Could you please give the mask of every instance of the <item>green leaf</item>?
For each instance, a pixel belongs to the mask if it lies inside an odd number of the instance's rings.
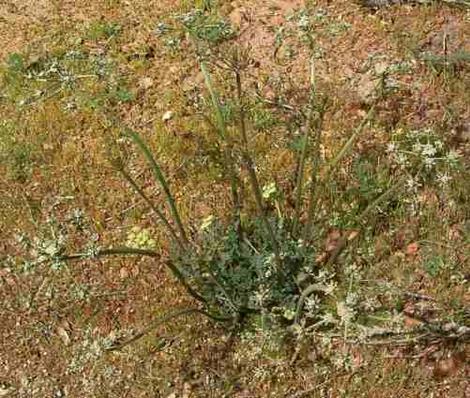
[[[444,260],[439,256],[435,256],[425,262],[424,267],[426,271],[430,276],[435,277],[437,276],[444,265]]]
[[[10,70],[19,72],[24,70],[24,60],[22,56],[20,54],[16,53],[11,53],[8,58],[7,63],[10,69]]]

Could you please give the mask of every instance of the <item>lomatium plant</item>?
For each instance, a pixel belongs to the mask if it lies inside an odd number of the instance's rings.
[[[341,148],[327,161],[321,156],[322,124],[328,105],[327,99],[317,91],[313,65],[308,100],[301,112],[303,123],[300,133],[301,138],[290,208],[286,203],[286,195],[276,183],[260,181],[250,135],[250,124],[242,78],[246,65],[246,54],[237,50],[224,64],[235,80],[234,111],[229,123],[206,63],[201,62],[201,70],[204,77],[212,116],[206,116],[217,138],[224,169],[232,200],[229,222],[224,222],[212,215],[203,220],[198,231],[191,233],[180,213],[177,202],[159,160],[139,133],[121,125],[123,134],[134,143],[146,161],[164,197],[166,208],[155,203],[128,171],[120,156],[115,157],[115,166],[133,190],[151,210],[159,228],[164,228],[171,243],[168,257],[164,260],[155,250],[155,242],[149,230],[136,227],[129,232],[125,246],[103,249],[94,245],[83,253],[68,255],[61,248],[51,245],[42,246],[41,256],[48,255],[56,265],[64,261],[114,255],[134,255],[154,257],[163,262],[196,304],[194,308],[179,310],[163,318],[162,322],[177,316],[193,312],[230,325],[241,325],[248,319],[258,319],[265,325],[286,325],[300,337],[311,331],[334,330],[347,339],[353,335],[357,338],[388,332],[366,322],[363,314],[384,311],[384,306],[358,285],[362,275],[352,259],[343,270],[338,267],[338,260],[376,210],[413,181],[418,184],[432,172],[444,183],[458,156],[443,149],[444,145],[428,132],[397,133],[388,149],[388,154],[402,171],[396,174],[402,176],[369,199],[356,218],[357,231],[340,234],[326,257],[317,252],[322,245],[318,240],[325,229],[324,220],[323,191],[334,179],[338,167],[372,119],[377,108],[373,104]],[[382,78],[377,97],[378,102],[385,93]],[[396,325],[397,318],[391,313],[387,325]],[[142,336],[143,332],[129,341]]]

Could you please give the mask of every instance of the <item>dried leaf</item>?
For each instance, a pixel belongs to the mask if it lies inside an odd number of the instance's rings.
[[[337,247],[341,237],[341,232],[338,230],[332,230],[328,235],[326,241],[325,248],[327,252],[331,252],[335,250]]]
[[[12,388],[7,388],[9,387],[3,388],[5,387],[0,387],[0,397],[7,397],[14,392],[14,389]]]
[[[325,252],[323,252],[317,256],[315,260],[317,264],[323,263],[327,258],[328,256],[329,255]]]
[[[412,244],[407,245],[406,250],[406,254],[409,256],[414,256],[418,253],[419,249],[419,244],[416,242],[410,243]]]
[[[129,272],[126,267],[122,267],[119,271],[119,274],[121,279],[125,279],[129,277]]]
[[[57,333],[62,340],[63,342],[66,346],[70,344],[70,338],[69,334],[64,328],[59,326],[57,329]]]
[[[351,231],[348,235],[348,241],[352,241],[353,240],[359,235],[359,231],[355,230]]]
[[[454,356],[448,358],[437,361],[434,367],[433,371],[433,375],[438,378],[442,378],[451,376],[458,372],[459,368],[458,364],[459,365],[457,360],[453,357]]]
[[[412,317],[404,315],[404,324],[405,328],[409,328],[410,329],[414,328],[422,323],[422,322]]]

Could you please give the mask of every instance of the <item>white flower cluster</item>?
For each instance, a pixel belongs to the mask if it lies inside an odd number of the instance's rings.
[[[348,296],[345,301],[340,301],[336,303],[336,309],[338,317],[340,318],[341,324],[348,324],[354,319],[356,315],[356,311],[354,307],[354,303],[348,302]]]
[[[396,133],[397,141],[388,143],[386,151],[398,164],[403,165],[404,161],[402,160],[407,160],[411,157],[416,156],[420,156],[424,158],[432,158],[437,154],[439,149],[442,149],[443,143],[439,141],[432,143],[428,139],[426,143],[421,143],[421,137],[423,137],[424,132],[413,131],[405,133],[400,128]]]
[[[64,262],[61,257],[63,254],[65,247],[65,243],[66,239],[64,235],[59,234],[56,236],[52,237],[52,239],[35,237],[31,242],[30,251],[33,260],[25,263],[24,271],[34,268],[36,265],[44,263],[50,263],[52,269],[57,270],[64,266]]]
[[[252,304],[256,306],[263,307],[266,299],[269,295],[269,290],[264,284],[260,284],[258,288],[254,293],[250,300]]]
[[[297,26],[300,30],[304,31],[308,31],[310,27],[310,19],[307,13],[306,14],[305,12],[300,14],[297,22]]]
[[[307,316],[309,314],[315,313],[319,310],[321,302],[321,298],[316,295],[310,295],[305,301],[305,308],[307,312]]]
[[[419,189],[423,186],[425,175],[428,182],[430,178],[436,182],[442,187],[446,187],[452,179],[450,171],[458,165],[460,156],[459,153],[453,150],[446,150],[444,143],[432,129],[413,130],[406,133],[400,129],[395,132],[393,141],[387,144],[386,152],[391,160],[401,169],[408,173],[410,176],[406,182],[408,192],[416,194]]]
[[[262,194],[264,200],[270,201],[274,199],[278,193],[276,185],[274,182],[271,182],[263,187]]]
[[[332,295],[335,291],[337,287],[337,283],[333,280],[334,274],[326,270],[322,269],[318,274],[313,277],[314,284],[321,288],[321,295],[313,294],[306,298],[305,303],[305,316],[308,318],[315,318],[322,317],[321,313],[322,296],[328,296]]]

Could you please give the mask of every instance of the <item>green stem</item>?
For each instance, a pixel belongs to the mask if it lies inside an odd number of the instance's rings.
[[[295,324],[298,324],[300,320],[301,312],[303,308],[305,300],[307,299],[309,295],[316,292],[320,293],[324,293],[326,288],[323,285],[314,283],[305,288],[301,293],[301,294],[297,303],[294,321]]]
[[[166,261],[166,266],[170,269],[173,274],[183,286],[186,290],[189,295],[190,295],[198,301],[206,305],[207,301],[207,300],[194,289],[190,286],[186,279],[184,275],[179,268],[170,261],[168,261],[167,263]]]
[[[347,153],[355,142],[358,137],[363,131],[365,127],[370,120],[374,113],[376,108],[376,104],[372,105],[360,124],[341,149],[338,153],[328,165],[325,175],[325,179],[326,181],[332,172]]]
[[[148,162],[149,163],[156,178],[162,187],[166,197],[174,220],[176,224],[178,230],[185,244],[189,244],[185,230],[178,211],[176,205],[173,195],[172,195],[166,180],[162,172],[160,167],[153,156],[150,150],[146,144],[142,139],[139,134],[127,128],[127,132],[142,151]]]
[[[93,255],[95,258],[108,256],[121,255],[134,255],[147,256],[155,258],[159,257],[158,253],[152,250],[127,247],[119,247],[121,248],[102,249]],[[172,273],[184,287],[189,295],[190,295],[198,301],[204,304],[208,301],[203,297],[190,286],[183,274],[172,262],[166,262],[165,265],[170,269]],[[59,259],[64,261],[73,260],[82,260],[92,257],[87,253],[78,253],[74,254],[60,256]]]
[[[323,122],[326,109],[326,100],[325,100],[320,111],[315,128],[316,129],[315,144],[313,151],[313,160],[310,178],[310,186],[307,210],[307,221],[304,230],[304,241],[310,240],[311,236],[318,197],[318,176],[320,165],[320,151],[322,135]]]
[[[234,319],[230,317],[222,317],[214,315],[200,309],[194,308],[179,310],[166,315],[157,319],[152,322],[146,327],[141,331],[130,338],[122,342],[116,343],[107,349],[107,351],[113,351],[120,350],[126,346],[139,340],[144,337],[150,332],[160,326],[173,319],[186,315],[197,313],[205,316],[215,321],[224,322]]]
[[[219,98],[217,93],[213,86],[211,77],[204,62],[201,62],[201,70],[204,77],[206,86],[209,91],[213,108],[215,112],[218,128],[218,132],[221,138],[224,142],[227,138],[227,131],[226,126],[221,107]]]
[[[102,249],[97,251],[92,257],[102,257],[106,256],[123,255],[137,255],[153,257],[158,257],[159,255],[158,253],[152,250],[127,247],[118,247],[120,248]],[[81,260],[86,259],[91,257],[89,253],[77,253],[69,255],[64,255],[59,257],[60,260],[68,261],[69,260]]]
[[[292,229],[292,234],[295,238],[296,235],[301,213],[302,205],[303,183],[305,164],[309,145],[310,121],[313,110],[310,108],[309,113],[307,120],[307,124],[303,135],[303,139],[301,151],[297,173],[296,179],[295,196],[295,212]]]
[[[328,164],[324,175],[323,180],[327,182],[338,164],[344,157],[351,148],[356,140],[363,131],[365,127],[371,118],[376,108],[376,104],[371,106],[368,112],[354,132],[337,154]],[[319,198],[320,191],[316,185],[319,164],[317,163],[313,169],[311,182],[312,184],[309,202],[308,219],[305,231],[305,238],[306,240],[310,239],[312,226],[313,226],[313,220]],[[320,134],[321,127],[320,126],[318,134]],[[319,162],[319,158],[315,161]],[[320,155],[317,152],[317,157]]]
[[[379,196],[371,203],[367,207],[359,216],[358,221],[361,223],[365,222],[366,218],[378,205],[387,199],[393,194],[403,188],[405,181],[404,179],[400,179],[399,181],[392,186]]]
[[[367,207],[359,216],[357,220],[359,224],[363,224],[370,213],[381,203],[386,200],[394,193],[402,188],[404,184],[404,180],[399,180],[399,181],[382,194],[371,203]],[[327,262],[327,266],[332,266],[336,261],[349,242],[348,238],[343,235],[336,245],[335,250],[331,254]],[[358,233],[354,239],[356,239],[359,235]]]
[[[315,90],[315,74],[313,56],[310,61],[310,92],[309,107],[304,130],[302,146],[299,162],[297,173],[295,192],[296,192],[295,203],[295,214],[292,229],[292,236],[296,236],[302,208],[302,203],[303,185],[305,165],[309,146],[309,136],[310,136],[312,120],[314,112]]]
[[[211,268],[208,264],[207,269],[207,270],[212,280],[215,284],[221,290],[234,313],[240,313],[240,310],[222,283],[216,276],[212,269]]]
[[[247,169],[250,182],[254,195],[259,214],[265,227],[273,248],[278,276],[282,279],[283,272],[279,246],[272,227],[268,219],[263,201],[262,194],[256,173],[253,160],[249,154],[247,133],[245,121],[245,117],[242,100],[243,96],[240,71],[236,70],[236,77],[237,93],[239,113],[239,131],[242,143],[242,156]]]
[[[150,208],[157,216],[163,223],[169,232],[174,241],[180,248],[180,249],[184,249],[184,244],[178,237],[176,232],[167,219],[163,213],[156,207],[132,178],[122,167],[119,171],[123,176],[126,180],[138,194],[147,204]]]
[[[220,103],[220,101],[217,93],[213,86],[211,77],[204,62],[201,62],[201,70],[203,74],[206,86],[210,94],[212,105],[216,116],[217,124],[216,130],[220,138],[223,149],[224,163],[228,170],[230,181],[233,204],[233,208],[234,218],[239,225],[240,223],[241,201],[238,188],[239,184],[235,169],[235,163],[232,154],[233,145],[227,133],[227,128]]]

